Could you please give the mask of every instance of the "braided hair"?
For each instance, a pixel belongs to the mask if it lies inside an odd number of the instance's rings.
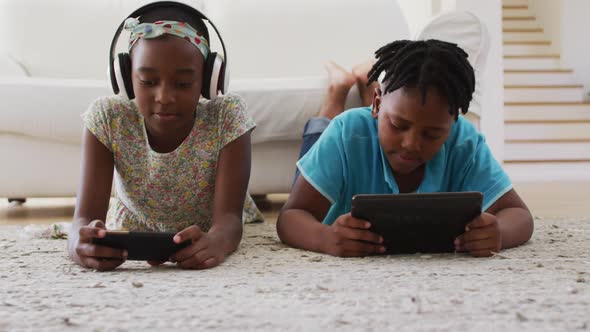
[[[375,52],[377,60],[368,74],[368,84],[379,79],[380,75],[384,73],[382,84],[382,93],[386,94],[394,91],[402,87],[418,88],[421,93],[423,105],[426,101],[426,95],[429,87],[435,87],[441,95],[445,96],[449,105],[449,113],[457,119],[460,109],[463,114],[467,113],[475,86],[475,78],[473,68],[467,60],[468,54],[455,44],[438,40],[431,39],[417,41],[403,40],[395,41],[382,47]]]

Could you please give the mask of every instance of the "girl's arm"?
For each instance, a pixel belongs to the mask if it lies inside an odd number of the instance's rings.
[[[251,164],[251,131],[248,131],[237,139],[226,145],[221,151],[218,160],[215,188],[213,215],[213,223],[211,228],[208,233],[221,241],[220,245],[225,255],[228,255],[237,249],[242,236],[242,214],[250,176]]]
[[[91,220],[105,220],[111,194],[114,166],[114,160],[112,152],[105,147],[88,129],[84,129],[82,148],[81,175],[76,207],[74,215],[74,220],[82,226],[86,226]]]
[[[81,265],[99,269],[111,269],[123,263],[123,251],[92,245],[92,238],[104,236],[104,231],[99,230],[105,228],[104,223],[109,203],[112,186],[114,163],[113,154],[85,127],[83,135],[81,170],[80,182],[72,227],[68,239],[68,251],[73,260]],[[98,258],[117,258],[110,261],[101,260]]]
[[[208,232],[203,232],[197,225],[189,226],[175,235],[174,240],[178,244],[188,239],[193,243],[186,248],[179,250],[170,257],[170,261],[175,262],[182,268],[193,269],[203,269],[215,267],[223,262],[227,256],[236,250],[242,237],[242,213],[249,181],[251,164],[251,147],[250,138],[251,132],[250,130],[221,149],[218,160],[215,187],[213,214],[213,223]]]

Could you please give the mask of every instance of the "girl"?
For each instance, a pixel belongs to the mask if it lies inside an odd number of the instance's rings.
[[[291,194],[278,219],[277,230],[282,241],[290,246],[341,256],[363,256],[385,252],[380,235],[367,231],[371,223],[351,217],[351,198],[356,194],[381,194],[423,192],[481,191],[484,196],[482,213],[468,224],[465,232],[454,241],[457,251],[467,251],[476,256],[490,256],[495,252],[522,244],[530,239],[533,229],[532,217],[527,207],[514,190],[508,177],[493,157],[484,139],[468,121],[458,115],[467,112],[475,84],[473,69],[467,60],[467,54],[456,45],[436,40],[420,41],[395,41],[376,51],[377,60],[369,72],[368,83],[374,82],[381,76],[380,85],[374,92],[372,106],[350,110],[337,116],[332,120],[309,122],[305,129],[303,149],[312,146],[296,164],[301,175],[297,178]],[[320,115],[329,118],[342,106],[327,102]],[[329,91],[328,96],[333,101],[344,100],[337,95],[339,90]],[[332,79],[342,71],[328,68]],[[348,88],[354,83],[349,78]]]
[[[114,269],[126,260],[126,251],[92,244],[92,239],[104,236],[107,228],[149,231],[176,231],[174,242],[193,241],[190,246],[177,252],[169,259],[184,268],[210,268],[219,264],[238,247],[242,233],[242,219],[247,222],[261,219],[261,215],[246,192],[249,180],[251,151],[250,134],[256,125],[247,113],[244,101],[236,95],[221,96],[212,101],[200,99],[204,73],[204,65],[210,55],[208,33],[203,22],[181,6],[171,6],[169,1],[166,6],[154,6],[142,13],[140,19],[130,18],[125,22],[125,29],[131,32],[129,43],[130,59],[130,80],[135,102],[119,96],[103,97],[94,102],[83,116],[84,124],[81,184],[78,195],[71,235],[68,241],[68,251],[71,258],[80,265],[100,270]],[[115,198],[109,203],[114,169],[115,177]],[[155,266],[164,262],[148,262]]]

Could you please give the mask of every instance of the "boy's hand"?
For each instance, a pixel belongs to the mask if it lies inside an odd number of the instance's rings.
[[[191,240],[191,245],[178,251],[170,257],[170,262],[175,262],[181,267],[187,269],[206,269],[214,267],[222,263],[225,259],[225,253],[222,246],[221,239],[217,238],[214,234],[203,232],[198,226],[193,225],[176,234],[173,239],[175,243],[180,243],[186,240]]]
[[[385,247],[381,245],[383,241],[382,237],[368,230],[371,226],[369,222],[361,219],[354,218],[349,213],[339,217],[331,226],[325,228],[322,237],[322,251],[331,255],[345,257],[358,257],[381,253],[385,253]]]
[[[148,264],[152,266],[159,266],[165,263],[167,261],[157,261],[151,260],[146,262],[148,263]]]
[[[466,232],[459,236],[455,241],[455,247],[457,251],[469,251],[472,256],[479,257],[487,257],[499,252],[502,247],[502,241],[500,229],[495,216],[484,212],[477,217],[466,226]]]
[[[80,227],[77,241],[73,244],[73,250],[69,253],[75,261],[82,266],[102,271],[114,269],[126,261],[127,253],[125,250],[111,248],[106,246],[94,245],[93,238],[103,238],[106,234],[106,228],[103,222],[99,220],[94,220],[87,226]]]

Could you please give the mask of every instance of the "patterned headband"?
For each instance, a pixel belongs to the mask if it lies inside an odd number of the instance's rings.
[[[130,52],[136,42],[141,38],[150,39],[159,37],[166,33],[181,37],[197,47],[202,54],[205,60],[206,60],[209,54],[209,48],[208,43],[202,34],[185,22],[171,21],[158,21],[154,23],[140,23],[137,18],[128,18],[124,24],[124,29],[130,31],[130,36],[128,48]]]

